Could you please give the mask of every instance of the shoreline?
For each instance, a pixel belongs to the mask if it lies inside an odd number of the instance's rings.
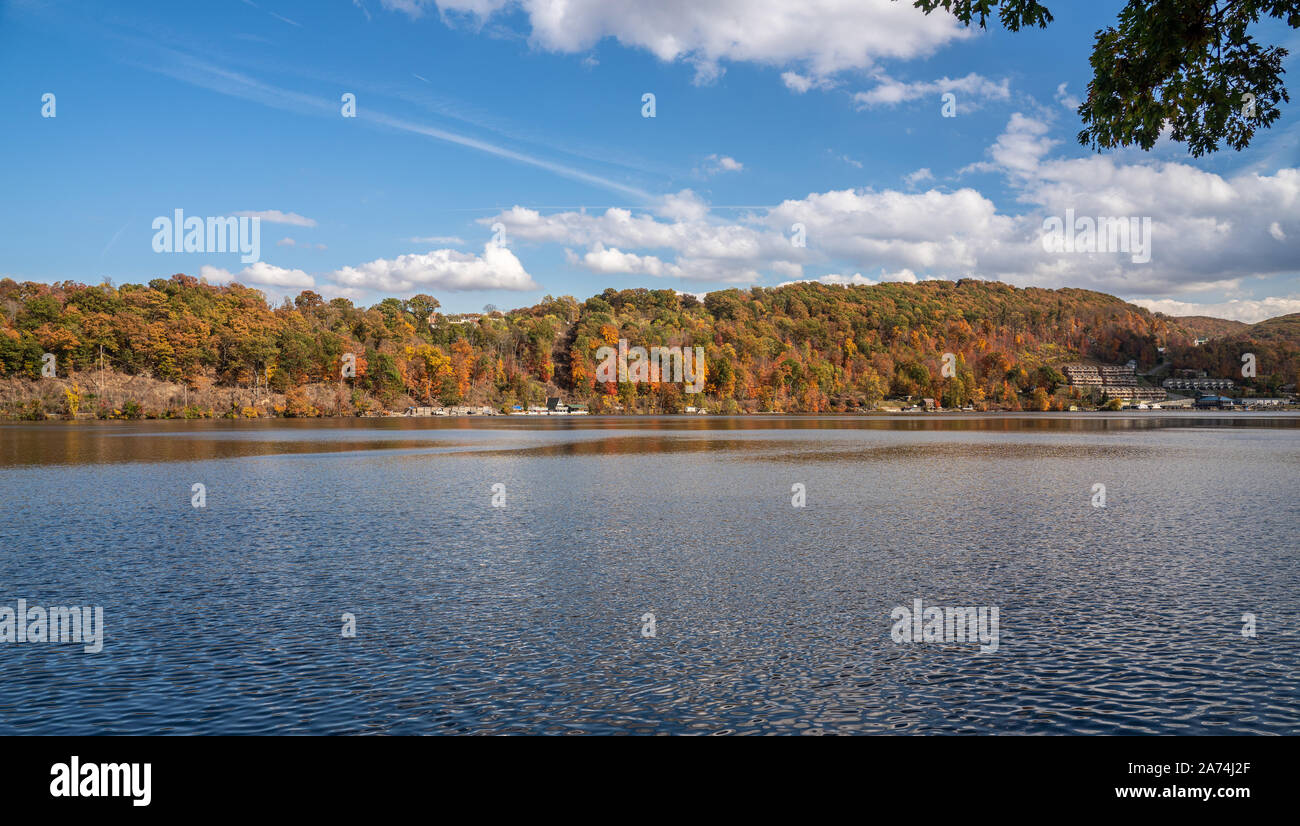
[[[1281,407],[1218,409],[1172,408],[1153,410],[1124,409],[1120,410],[1035,411],[1009,410],[962,411],[958,410],[918,411],[882,410],[863,412],[786,412],[770,411],[730,414],[640,413],[554,414],[514,415],[510,414],[392,415],[328,415],[308,417],[278,416],[149,417],[145,416],[135,418],[117,417],[103,418],[90,415],[69,416],[52,414],[40,419],[0,418],[0,425],[155,422],[326,422],[394,421],[503,420],[516,421],[559,420],[666,419],[696,421],[779,419],[830,419],[841,420],[864,419],[953,420],[995,418],[1110,418],[1219,417],[1230,415],[1270,416],[1279,414],[1284,418],[1300,417],[1300,404]]]

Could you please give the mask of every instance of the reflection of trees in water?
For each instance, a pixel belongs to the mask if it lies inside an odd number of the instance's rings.
[[[390,419],[308,420],[286,422],[176,421],[17,424],[0,428],[0,466],[191,461],[259,456],[405,450],[443,450],[501,456],[601,456],[711,453],[741,453],[743,458],[846,456],[820,439],[794,436],[803,431],[861,431],[911,433],[1085,434],[1195,427],[1300,427],[1300,416],[1256,414],[1146,413],[1142,414],[1012,415],[975,415],[921,414],[855,417],[587,417],[579,418],[463,417],[435,420]],[[863,456],[884,455],[874,447]],[[955,443],[940,442],[950,450],[959,449]]]

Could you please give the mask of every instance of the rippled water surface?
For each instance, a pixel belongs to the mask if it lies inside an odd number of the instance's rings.
[[[348,421],[65,423],[0,425],[0,605],[102,605],[107,632],[100,654],[73,644],[0,643],[0,733],[1212,733],[1300,733],[1300,418],[1237,413],[885,418],[491,418]],[[919,598],[927,605],[999,607],[999,650],[980,656],[977,643],[895,643],[890,612]],[[356,615],[356,638],[341,637],[343,612]],[[191,506],[192,484],[206,485],[206,508]],[[807,507],[791,507],[793,484],[806,486]],[[505,484],[506,508],[491,507],[495,483]],[[1255,614],[1257,636],[1243,637],[1243,614]],[[1096,483],[1106,485],[1106,508],[1091,506]],[[655,614],[655,637],[642,637],[643,614]]]

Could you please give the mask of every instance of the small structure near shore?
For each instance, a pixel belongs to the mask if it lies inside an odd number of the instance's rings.
[[[483,415],[496,415],[497,411],[487,406],[463,406],[443,407],[421,406],[410,406],[401,415],[412,417]]]
[[[1236,403],[1232,398],[1215,395],[1201,395],[1195,401],[1193,406],[1197,409],[1235,409]]]

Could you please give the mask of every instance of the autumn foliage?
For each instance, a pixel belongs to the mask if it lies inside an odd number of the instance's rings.
[[[107,370],[171,382],[197,392],[212,386],[275,395],[278,415],[305,416],[419,405],[528,405],[554,395],[591,404],[594,411],[674,412],[692,403],[719,412],[761,411],[822,412],[871,407],[888,397],[935,398],[944,406],[1043,410],[1059,407],[1060,364],[1076,360],[1153,365],[1164,355],[1220,373],[1237,369],[1243,346],[1257,348],[1263,388],[1293,383],[1300,364],[1297,324],[1276,323],[1263,341],[1249,338],[1255,325],[1195,349],[1195,334],[1178,322],[1104,294],[1078,289],[1044,290],[971,280],[845,287],[809,283],[711,292],[702,300],[670,290],[610,289],[586,300],[547,297],[533,307],[466,319],[439,314],[439,302],[429,295],[387,299],[367,308],[307,291],[272,307],[260,292],[237,284],[218,286],[177,274],[142,285],[39,284],[0,280],[0,376],[39,379],[43,353],[55,353],[61,376],[100,369]],[[677,384],[598,384],[597,351],[622,339],[633,346],[704,347],[707,375],[703,394],[693,395]],[[65,408],[94,407],[93,388],[82,385]],[[944,353],[954,354],[954,375],[942,371]],[[341,376],[350,353],[356,376]]]

